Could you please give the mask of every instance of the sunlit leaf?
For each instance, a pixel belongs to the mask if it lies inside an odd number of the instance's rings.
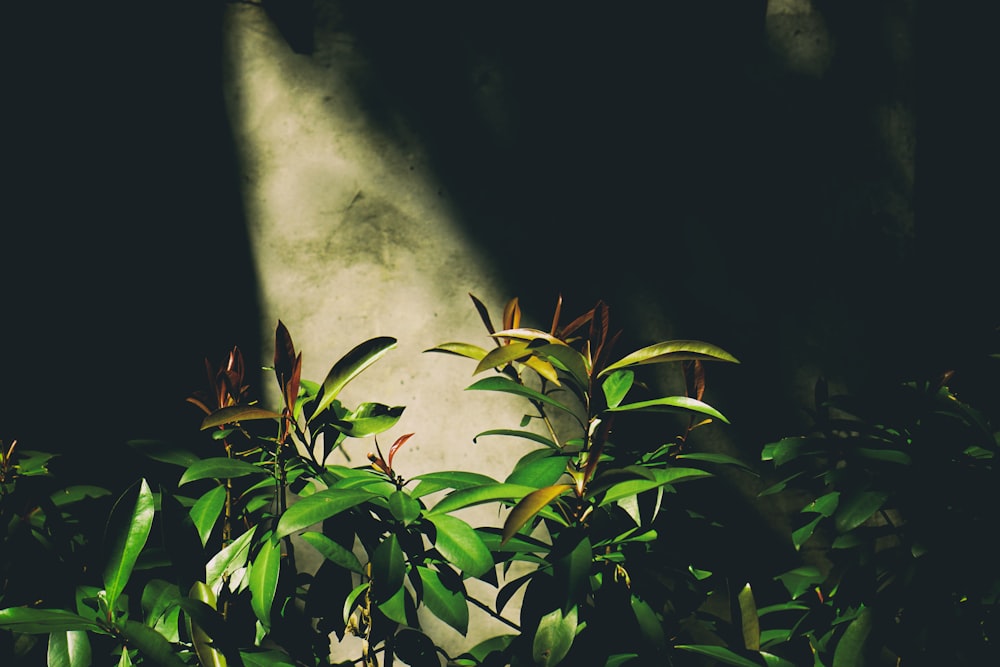
[[[573,488],[570,484],[557,484],[533,491],[522,498],[515,506],[508,515],[503,525],[501,545],[515,534],[543,508],[557,498]]]
[[[543,331],[531,328],[510,328],[495,332],[492,337],[498,338],[527,341],[543,340],[551,344],[557,345],[566,346],[565,342],[555,336]]]
[[[526,485],[494,483],[489,485],[459,489],[450,493],[440,500],[427,514],[432,515],[449,513],[467,507],[489,502],[519,500],[537,489]]]
[[[775,579],[783,583],[792,599],[797,599],[804,593],[822,582],[825,578],[815,566],[801,566],[776,576]]]
[[[738,602],[740,611],[742,635],[745,648],[756,651],[760,649],[760,627],[756,604],[750,584],[748,582],[741,590],[738,595]]]
[[[606,377],[601,385],[608,407],[618,407],[633,385],[634,377],[634,372],[630,370],[622,370],[613,372]]]
[[[45,634],[53,632],[62,632],[78,630],[100,631],[100,627],[92,620],[87,619],[67,610],[26,607],[9,607],[0,610],[0,629],[8,630],[19,633],[32,634]]]
[[[447,561],[469,576],[480,577],[494,566],[492,555],[474,529],[467,523],[459,518],[443,514],[436,514],[425,517],[435,526],[435,547]]]
[[[219,581],[224,579],[245,566],[249,554],[250,542],[258,526],[253,526],[243,533],[211,558],[205,567],[206,573],[206,582],[209,587],[214,589]]]
[[[474,376],[486,370],[503,367],[512,362],[519,360],[526,360],[532,353],[528,348],[528,343],[521,341],[515,341],[505,345],[492,349],[480,360],[473,372]]]
[[[468,603],[462,590],[453,590],[445,585],[436,571],[428,567],[418,566],[417,570],[423,586],[422,602],[435,616],[464,636],[468,630],[469,616]]]
[[[490,435],[518,437],[534,441],[553,449],[558,449],[558,445],[549,438],[540,434],[531,431],[511,429],[491,429],[478,434],[473,438],[473,442],[478,442],[479,438]]]
[[[107,537],[109,546],[108,557],[103,574],[103,579],[109,607],[113,608],[130,577],[139,555],[146,543],[154,517],[154,499],[147,482],[144,478],[139,481],[134,501],[132,491],[126,491],[115,504],[109,517]]]
[[[479,390],[503,392],[513,394],[531,400],[538,401],[574,415],[573,410],[547,395],[520,384],[504,376],[494,376],[481,379],[465,389],[470,390]]]
[[[612,502],[666,485],[701,478],[713,476],[712,473],[696,468],[683,468],[652,469],[654,480],[640,479],[629,480],[612,485],[605,493],[597,506],[604,506]]]
[[[325,558],[331,561],[340,567],[359,574],[363,573],[362,565],[355,554],[327,536],[321,533],[312,531],[307,531],[300,534],[300,538],[314,548]]]
[[[575,637],[578,623],[577,616],[577,607],[574,605],[565,616],[560,608],[541,617],[532,645],[532,655],[536,666],[549,667],[559,664],[568,653]]]
[[[193,524],[198,532],[202,545],[205,546],[216,523],[221,515],[225,504],[226,490],[224,486],[215,486],[199,498],[191,508],[189,512]]]
[[[414,522],[420,517],[422,510],[420,504],[404,491],[395,491],[388,499],[388,506],[394,517],[406,526]]]
[[[417,481],[418,485],[410,494],[412,498],[416,498],[445,489],[461,489],[479,486],[498,484],[497,480],[486,475],[465,471],[443,471],[422,474],[412,477],[410,481]]]
[[[319,401],[311,420],[324,411],[331,405],[345,386],[358,375],[389,351],[396,347],[397,339],[390,337],[375,337],[358,345],[336,362],[327,375],[323,383]]]
[[[286,510],[279,520],[274,536],[279,539],[294,532],[307,528],[339,513],[354,507],[376,496],[372,491],[361,489],[344,489],[336,487],[317,492],[294,503]]]
[[[685,396],[669,396],[608,408],[607,412],[641,411],[652,412],[662,411],[671,412],[692,412],[709,416],[728,424],[728,419],[715,408],[699,400]]]
[[[249,475],[266,475],[270,474],[266,469],[243,460],[224,457],[214,457],[200,460],[185,470],[178,482],[178,486],[182,486],[188,483],[204,479],[224,479],[237,478]]]
[[[540,488],[557,483],[566,471],[568,456],[553,454],[549,449],[542,449],[528,454],[521,458],[514,467],[510,475],[506,478],[505,483],[516,484]]]
[[[49,667],[90,667],[91,654],[90,649],[90,640],[84,630],[60,630],[49,634],[49,646],[45,656]]]
[[[659,363],[689,360],[716,361],[739,363],[738,359],[719,347],[705,342],[690,340],[675,340],[662,342],[642,348],[607,366],[600,372],[600,378],[616,370],[632,366]]]
[[[281,546],[279,539],[262,539],[259,551],[251,563],[249,575],[249,587],[251,595],[251,606],[257,618],[266,630],[270,628],[270,618],[280,572]]]
[[[361,404],[357,409],[343,418],[332,422],[335,427],[351,437],[364,437],[385,432],[397,424],[406,406],[389,406],[379,403],[367,402]]]
[[[215,427],[244,421],[281,418],[280,413],[249,405],[240,405],[221,408],[206,416],[201,423],[200,430],[206,430]]]
[[[451,354],[475,360],[481,360],[488,352],[481,347],[467,343],[455,342],[447,342],[423,351],[426,352],[438,352]]]

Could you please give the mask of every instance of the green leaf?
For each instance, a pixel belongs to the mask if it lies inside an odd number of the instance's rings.
[[[224,654],[217,646],[210,631],[215,634],[221,636],[224,630],[216,626],[223,623],[222,616],[216,613],[217,599],[212,589],[202,581],[195,581],[189,590],[187,599],[181,599],[179,602],[185,612],[188,634],[201,667],[227,667],[228,662]]]
[[[388,601],[402,589],[406,568],[404,556],[397,537],[392,533],[376,547],[371,559],[371,582],[373,597],[380,604]]]
[[[650,469],[656,479],[651,480],[645,479],[629,480],[615,484],[608,488],[603,497],[597,505],[601,507],[624,498],[670,484],[678,483],[684,481],[713,476],[712,473],[696,468],[688,468],[674,467],[662,469]],[[588,491],[588,496],[592,495]]]
[[[274,536],[279,539],[299,530],[307,528],[339,513],[357,506],[377,496],[365,489],[343,489],[332,487],[301,499],[290,506],[280,518]]]
[[[127,444],[150,459],[186,468],[199,460],[198,456],[189,450],[178,447],[170,443],[158,440],[140,439],[127,440]]]
[[[103,574],[103,579],[109,608],[114,608],[118,598],[129,579],[139,555],[146,543],[154,517],[154,499],[147,482],[144,478],[139,481],[136,497],[133,503],[131,490],[125,492],[114,505],[109,518],[107,535],[109,544],[108,559]]]
[[[540,434],[531,431],[511,429],[492,429],[480,433],[473,437],[473,442],[478,443],[479,438],[489,435],[508,436],[524,438],[537,442],[553,449],[558,449],[558,445],[549,438]]]
[[[706,656],[714,659],[726,665],[733,665],[737,667],[761,667],[760,663],[746,658],[731,650],[722,646],[708,645],[685,645],[681,644],[674,647],[678,649]]]
[[[748,582],[743,588],[738,595],[738,600],[741,619],[741,626],[744,645],[748,650],[759,651],[760,648],[761,638],[759,619],[756,605],[750,584]]]
[[[825,518],[822,516],[817,516],[806,524],[793,531],[791,535],[794,547],[798,552],[806,542],[813,534],[817,526]]]
[[[186,663],[176,652],[174,646],[156,631],[136,621],[128,620],[121,630],[127,642],[132,646],[138,648],[139,652],[153,664],[159,667],[187,667]]]
[[[565,611],[570,604],[576,604],[587,589],[590,576],[593,556],[591,543],[587,535],[576,535],[567,530],[561,537],[580,537],[570,551],[555,559],[553,566],[554,577],[563,584],[562,596]],[[562,547],[561,541],[557,543],[557,547]]]
[[[59,489],[51,494],[50,498],[54,506],[59,507],[64,507],[88,498],[97,498],[110,495],[110,491],[106,488],[89,485],[73,485],[63,489]]]
[[[664,636],[664,632],[660,622],[652,608],[646,601],[634,595],[630,595],[630,601],[631,607],[639,628],[642,637],[652,646],[658,650],[663,649],[666,644]]]
[[[479,362],[473,372],[474,376],[486,370],[505,366],[510,363],[517,360],[523,360],[532,355],[533,353],[529,348],[528,343],[523,341],[512,341],[512,342],[490,350]]]
[[[267,470],[246,461],[224,457],[214,457],[200,460],[186,469],[178,482],[178,486],[182,486],[188,483],[204,479],[226,479],[237,478],[249,475],[266,475],[270,474]]]
[[[377,604],[378,609],[389,619],[401,625],[409,625],[409,620],[406,613],[408,597],[408,593],[405,587],[400,586],[390,598]]]
[[[337,397],[342,389],[353,379],[389,351],[396,347],[397,339],[390,337],[377,337],[368,340],[356,346],[343,357],[335,363],[327,375],[323,383],[319,401],[310,421],[329,407]]]
[[[612,373],[607,376],[601,385],[608,407],[617,407],[625,397],[632,386],[634,381],[634,372],[630,370],[620,370]]]
[[[605,376],[616,370],[633,366],[686,360],[721,361],[739,363],[738,359],[719,347],[699,341],[689,340],[675,340],[662,342],[645,347],[630,354],[616,362],[609,365],[600,373],[599,377]]]
[[[855,619],[851,621],[837,645],[833,658],[832,667],[860,667],[864,666],[865,645],[872,628],[872,611],[868,608],[863,608]]]
[[[469,615],[468,604],[464,591],[448,588],[442,581],[437,571],[424,566],[418,566],[417,571],[421,581],[423,589],[422,602],[435,616],[465,637],[468,631]]]
[[[825,517],[831,517],[836,510],[839,504],[841,493],[835,491],[823,495],[817,498],[803,508],[800,512],[807,513],[817,513]]]
[[[756,477],[760,477],[757,471],[739,459],[732,456],[718,453],[706,452],[695,452],[691,453],[679,454],[675,458],[679,460],[686,460],[706,462],[733,466]]]
[[[0,610],[0,629],[8,630],[19,633],[32,634],[43,634],[76,630],[100,631],[101,629],[96,623],[67,610],[21,607],[11,607]]]
[[[80,630],[63,630],[50,633],[47,651],[47,667],[90,667],[92,658],[91,647],[87,632]]]
[[[781,581],[788,591],[792,599],[796,599],[804,593],[817,585],[823,581],[824,577],[815,566],[802,566],[776,576],[775,579]]]
[[[531,452],[520,459],[514,467],[510,475],[506,478],[505,483],[516,484],[538,488],[549,486],[556,483],[566,472],[568,457],[560,454],[553,454],[552,450],[542,449]]]
[[[489,502],[518,500],[537,489],[523,485],[499,483],[494,483],[489,485],[455,490],[444,497],[426,514],[430,515],[445,514],[467,507]]]
[[[639,654],[633,653],[622,653],[620,654],[616,654],[609,656],[604,665],[604,667],[620,667],[626,664],[633,659],[639,657]]]
[[[872,460],[876,460],[903,465],[909,465],[912,461],[911,457],[904,452],[892,449],[879,449],[858,447],[853,451],[863,458]]]
[[[250,547],[251,540],[258,526],[254,525],[213,556],[206,565],[206,583],[209,588],[214,588],[219,581],[231,576],[246,565]]]
[[[343,610],[343,621],[346,626],[349,623],[350,617],[357,603],[357,599],[364,593],[370,589],[370,582],[364,582],[353,589],[345,599]]]
[[[202,546],[206,545],[217,520],[221,516],[225,501],[226,489],[222,486],[215,486],[200,497],[190,509],[189,514],[201,540]]]
[[[221,408],[206,416],[201,423],[200,430],[207,430],[211,428],[244,421],[268,419],[277,419],[281,417],[280,413],[253,406],[243,405],[238,405]]]
[[[318,551],[326,559],[347,570],[360,574],[365,573],[356,555],[322,533],[307,531],[301,534],[300,538]]]
[[[546,358],[555,366],[567,372],[579,388],[587,388],[589,384],[589,377],[586,360],[580,352],[563,343],[541,344],[536,340],[532,344],[535,354]]]
[[[361,404],[357,409],[348,415],[334,422],[334,426],[349,436],[359,438],[382,433],[395,426],[398,422],[405,408],[404,406],[389,406],[379,403],[367,402]]]
[[[570,484],[557,484],[533,491],[522,498],[508,514],[503,527],[501,545],[509,539],[546,506],[560,496],[573,488]]]
[[[761,460],[766,461],[773,461],[774,466],[779,467],[801,457],[825,453],[830,444],[821,438],[796,436],[784,438],[778,441],[765,445],[762,451]]]
[[[414,477],[408,481],[415,481],[419,483],[410,494],[413,499],[444,489],[462,489],[499,483],[496,479],[482,474],[464,471],[445,471],[421,474]]]
[[[577,614],[577,607],[573,606],[565,616],[560,608],[541,617],[532,645],[532,655],[536,666],[549,667],[559,664],[569,651],[575,638],[578,623]]]
[[[240,650],[239,655],[242,660],[244,667],[296,667],[295,661],[283,652],[276,650],[258,650],[254,651]]]
[[[280,572],[281,550],[280,540],[272,538],[262,540],[259,550],[251,565],[249,575],[249,587],[251,595],[251,605],[255,615],[265,629],[270,629],[270,618]]]
[[[575,416],[575,412],[570,408],[544,394],[520,384],[504,376],[485,377],[465,389],[468,390],[475,390],[492,391],[508,393],[546,404]]]
[[[438,352],[451,354],[475,360],[480,360],[487,354],[487,350],[481,347],[471,344],[459,342],[447,342],[425,350],[423,352]]]
[[[388,506],[394,517],[405,525],[406,527],[421,517],[422,509],[418,501],[414,500],[409,494],[404,491],[398,490],[388,497]]]
[[[889,495],[887,492],[870,491],[856,493],[842,500],[834,519],[838,532],[846,533],[861,525],[883,506]]]
[[[492,555],[474,529],[466,522],[458,518],[443,514],[425,516],[435,527],[435,547],[447,561],[469,576],[480,577],[495,566]]]
[[[721,413],[713,407],[699,400],[685,396],[669,396],[613,407],[608,407],[607,412],[641,411],[648,412],[692,412],[712,417],[727,424],[729,423],[728,419]]]

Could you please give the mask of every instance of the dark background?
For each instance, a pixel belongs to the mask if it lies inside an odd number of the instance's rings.
[[[312,20],[332,21],[354,34],[371,67],[355,83],[376,119],[389,105],[422,133],[442,181],[530,314],[544,322],[560,291],[571,314],[605,298],[631,331],[642,317],[665,318],[678,336],[710,340],[735,353],[744,364],[711,377],[751,459],[762,444],[798,424],[800,405],[789,384],[801,367],[835,375],[859,391],[956,366],[970,394],[997,397],[985,374],[985,354],[997,351],[996,200],[997,165],[995,12],[972,2],[815,1],[838,47],[827,75],[817,80],[785,70],[765,49],[764,2],[675,2],[608,4],[308,3],[273,1],[267,5],[290,39],[289,47],[307,53],[315,46]],[[183,398],[203,384],[203,358],[219,363],[233,344],[246,351],[251,370],[259,367],[258,303],[221,88],[221,2],[187,1],[154,3],[13,5],[3,16],[3,232],[0,241],[0,440],[72,453],[101,467],[127,437],[191,438],[200,416]],[[914,110],[917,131],[913,229],[903,234],[878,203],[900,183],[873,110],[890,99]],[[901,16],[915,48],[912,63],[895,70],[887,53],[886,20]],[[504,87],[496,102],[509,124],[500,136],[471,96],[500,72]]]

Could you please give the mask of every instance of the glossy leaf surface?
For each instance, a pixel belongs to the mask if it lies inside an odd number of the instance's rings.
[[[335,487],[315,493],[296,502],[290,506],[280,518],[275,533],[276,538],[280,538],[313,525],[373,498],[377,495],[364,489],[343,489]]]
[[[109,607],[113,608],[130,577],[139,555],[146,543],[152,525],[154,514],[154,500],[146,479],[141,479],[133,502],[131,492],[126,492],[114,506],[109,522],[109,533],[110,547],[107,561],[103,574],[103,579]]]
[[[442,514],[436,514],[425,517],[434,525],[436,534],[434,544],[443,557],[468,576],[479,577],[494,567],[492,555],[474,529],[465,521],[456,517]]]
[[[322,389],[318,403],[312,418],[329,408],[340,392],[348,383],[392,349],[396,347],[397,339],[390,337],[375,337],[356,346],[337,362],[332,367],[322,384]]]

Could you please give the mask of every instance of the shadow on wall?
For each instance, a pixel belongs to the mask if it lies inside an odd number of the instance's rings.
[[[293,4],[271,16],[299,53],[348,34],[369,64],[354,70],[354,91],[390,137],[401,120],[427,144],[436,173],[460,211],[467,232],[500,266],[509,294],[518,295],[528,315],[545,327],[559,292],[572,316],[604,298],[636,345],[669,336],[710,340],[734,352],[745,364],[717,384],[752,448],[798,424],[798,413],[817,372],[846,383],[877,383],[907,370],[919,342],[899,343],[912,333],[912,305],[925,297],[913,232],[915,26],[913,2],[880,3],[877,8],[821,2],[648,3],[609,13],[592,6],[543,5],[517,12],[492,6],[396,4],[387,15],[384,6],[329,1]]]

